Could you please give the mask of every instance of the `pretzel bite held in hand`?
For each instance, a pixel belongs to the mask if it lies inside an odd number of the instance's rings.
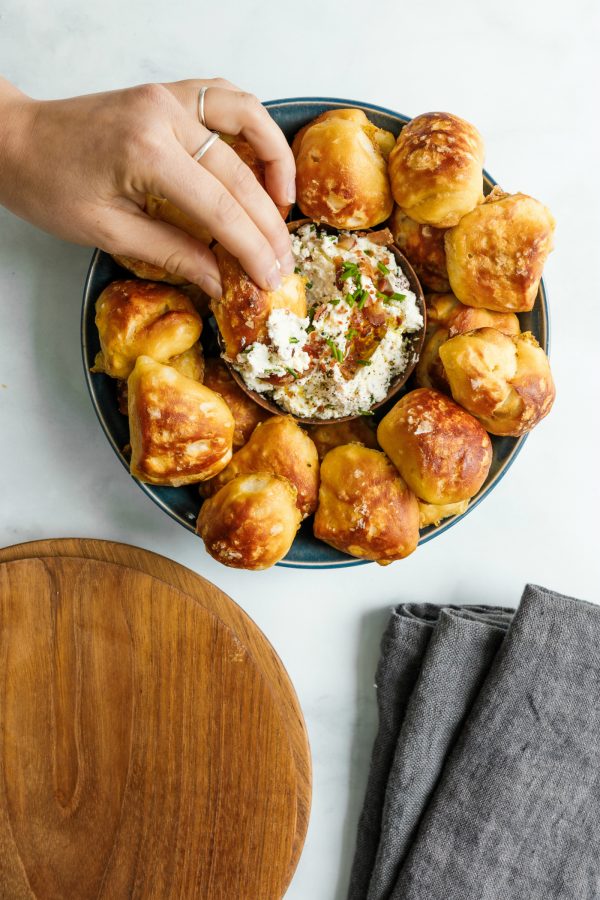
[[[212,301],[212,308],[224,343],[227,356],[232,360],[247,347],[257,341],[263,341],[268,337],[267,328],[267,321],[271,312],[275,309],[286,309],[304,319],[307,313],[305,281],[300,275],[294,273],[283,277],[280,287],[274,291],[265,291],[258,287],[242,268],[238,260],[220,245],[216,245],[214,250],[219,268],[222,284],[222,295],[220,299]]]
[[[297,504],[303,518],[314,512],[317,503],[319,480],[319,462],[315,444],[306,433],[291,417],[274,416],[257,425],[247,443],[235,453],[229,464],[220,474],[209,483],[203,486],[202,492],[205,497],[211,495],[223,485],[238,475],[256,472],[266,472],[286,478],[297,489]]]
[[[99,335],[101,350],[96,357],[94,371],[104,372],[112,377],[123,379],[128,377],[140,355],[147,355],[159,362],[164,362],[184,352],[197,342],[202,331],[202,319],[187,296],[175,287],[164,284],[133,280],[111,282],[96,301],[96,315],[95,320]]]
[[[131,446],[132,450],[130,469],[132,475],[143,482],[176,487],[209,479],[222,470],[231,459],[234,424],[233,416],[223,399],[204,385],[181,374],[174,368],[158,363],[147,356],[140,356],[128,381],[128,404]]]
[[[394,199],[403,212],[418,223],[443,228],[456,225],[464,215],[472,210],[483,199],[483,171],[484,149],[483,139],[475,127],[458,117],[447,113],[433,112],[418,116],[403,127],[389,158],[389,173]]]
[[[482,204],[467,215],[444,235],[449,278],[453,292],[466,305],[500,311],[525,312],[533,308],[545,262],[553,247],[554,220],[549,210],[538,201],[524,194],[509,195],[495,188]]]
[[[506,335],[493,328],[483,328],[457,336],[446,342],[439,351],[454,399],[478,419],[489,432],[495,435],[519,436],[531,430],[551,409],[555,396],[555,389],[547,356],[530,331],[516,335]]]
[[[450,286],[447,273],[444,240],[445,229],[421,224],[412,219],[396,205],[389,224],[396,245],[404,254],[413,268],[423,287],[436,292],[443,292],[448,291]]]
[[[292,544],[299,525],[301,516],[296,504],[296,490],[287,480],[271,474],[262,473],[240,474],[221,488],[213,497],[204,501],[197,522],[197,532],[203,540],[209,554],[218,561],[230,567],[253,570],[262,570],[272,566],[285,556]]]
[[[224,362],[218,358],[206,359],[204,384],[222,396],[232,413],[235,423],[233,442],[234,451],[245,445],[259,422],[265,421],[270,416],[269,412],[261,407],[242,391],[233,378]]]
[[[379,443],[417,497],[431,504],[442,505],[467,500],[477,493],[486,479],[492,460],[492,445],[488,434],[476,419],[446,396],[434,390],[419,388],[405,395],[380,422],[377,434]]]
[[[383,452],[355,444],[338,446],[328,453],[322,463],[318,505],[314,523],[314,536],[341,551],[355,557],[373,560],[383,565],[407,556],[415,550],[419,539],[419,512],[417,499]]]
[[[378,447],[375,429],[371,424],[367,416],[330,424],[322,424],[307,426],[306,430],[315,444],[319,458],[322,461],[326,454],[335,447],[353,443],[359,443],[372,449],[377,449]]]
[[[389,217],[393,205],[387,170],[387,159],[395,141],[392,134],[373,125],[361,109],[341,109],[324,112],[297,133],[292,144],[292,150],[296,159],[297,202],[304,215],[337,228],[350,229],[371,228]]]

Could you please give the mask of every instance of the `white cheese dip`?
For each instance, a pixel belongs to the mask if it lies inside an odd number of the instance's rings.
[[[268,320],[268,342],[252,344],[236,357],[234,365],[250,389],[269,394],[280,407],[296,416],[329,419],[364,413],[386,396],[391,381],[405,370],[409,362],[406,336],[419,330],[424,324],[416,299],[391,250],[366,237],[344,232],[334,235],[318,230],[315,225],[303,225],[292,237],[292,249],[297,265],[296,271],[305,277],[308,317],[301,318],[284,309],[273,310]]]

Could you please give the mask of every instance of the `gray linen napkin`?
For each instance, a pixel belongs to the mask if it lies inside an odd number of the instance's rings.
[[[425,627],[428,635],[410,697],[402,700],[403,712],[397,731],[382,804],[370,811],[370,821],[380,818],[376,854],[367,842],[367,866],[363,867],[363,818],[359,832],[349,897],[353,900],[542,900],[591,900],[600,894],[600,608],[535,586],[528,586],[507,635],[503,637],[509,616],[504,609],[479,616],[473,611],[441,610],[434,625],[430,611]],[[412,607],[404,608],[392,616],[399,628]],[[373,802],[369,780],[365,809]],[[379,681],[379,696],[388,690]],[[465,630],[464,622],[479,627]]]

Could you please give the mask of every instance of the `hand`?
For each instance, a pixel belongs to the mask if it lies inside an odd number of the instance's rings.
[[[221,79],[145,85],[123,90],[56,101],[34,101],[0,78],[0,107],[3,117],[3,134],[0,140],[0,202],[34,224],[65,239],[153,263],[200,286],[213,297],[221,295],[219,272],[214,256],[205,245],[173,226],[151,218],[142,211],[147,193],[165,197],[203,226],[236,257],[260,287],[273,290],[294,266],[287,229],[276,207],[295,201],[295,169],[293,156],[284,136],[257,99]],[[211,133],[198,121],[197,100],[201,85],[211,87],[205,94],[205,118],[209,128],[228,134],[243,134],[265,165],[266,193],[250,170],[227,144],[218,140],[197,163],[191,157]]]

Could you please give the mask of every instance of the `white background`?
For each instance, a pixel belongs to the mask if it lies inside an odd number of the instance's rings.
[[[479,126],[487,145],[486,166],[506,190],[528,192],[545,202],[557,217],[556,249],[545,270],[552,315],[552,364],[559,396],[550,417],[534,432],[507,477],[470,517],[404,561],[383,569],[373,565],[319,573],[278,568],[262,574],[240,573],[220,567],[205,555],[201,543],[154,506],[121,468],[99,427],[86,392],[80,359],[79,310],[89,250],[63,244],[0,210],[0,545],[53,536],[84,536],[120,540],[165,554],[215,581],[250,613],[275,645],[296,685],[308,724],[314,760],[314,802],[310,829],[301,863],[287,896],[291,900],[341,900],[345,894],[354,836],[375,725],[373,679],[379,641],[390,606],[400,601],[477,602],[515,605],[527,580],[600,603],[598,374],[600,217],[599,158],[599,8],[596,0],[573,0],[560,8],[549,0],[391,2],[326,2],[322,0],[208,3],[156,0],[0,0],[0,71],[35,97],[52,98],[153,80],[222,75],[267,99],[305,95],[337,96],[372,102],[412,115],[439,108],[461,115]]]

